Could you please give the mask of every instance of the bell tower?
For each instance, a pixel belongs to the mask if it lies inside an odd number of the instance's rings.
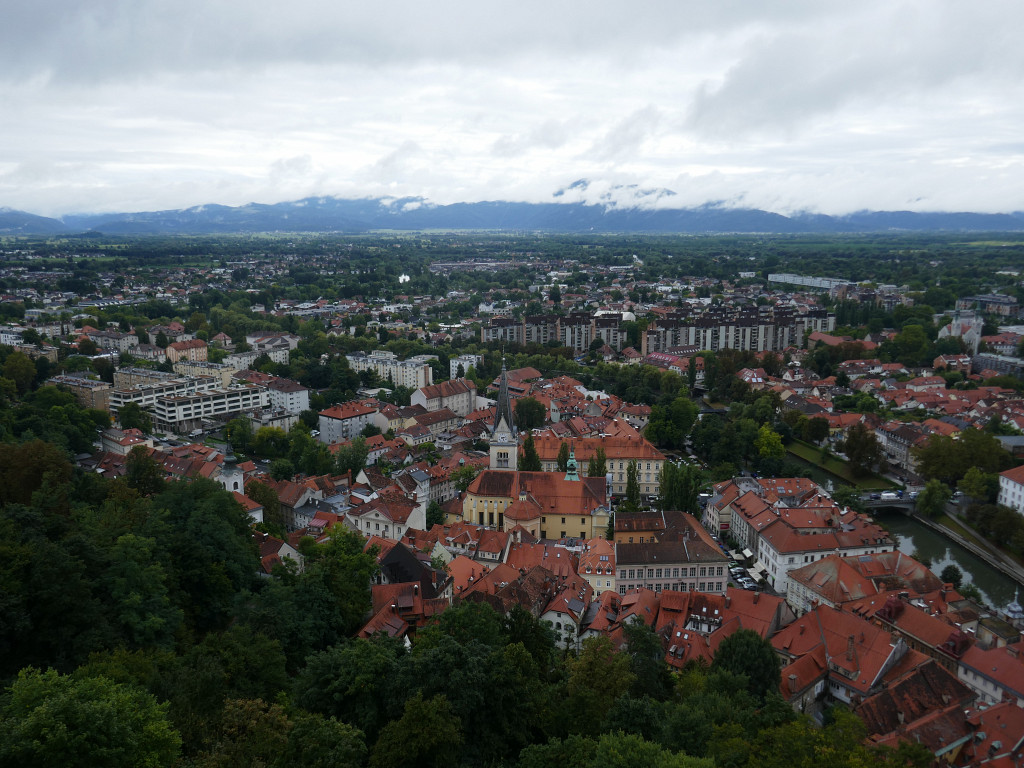
[[[508,393],[507,373],[504,361],[503,362],[499,385],[499,390],[495,420],[491,430],[490,445],[490,458],[489,465],[490,469],[516,471],[518,464],[518,431],[514,424],[513,411]]]

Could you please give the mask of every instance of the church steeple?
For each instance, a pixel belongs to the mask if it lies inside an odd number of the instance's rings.
[[[490,469],[516,470],[518,461],[518,431],[515,426],[512,407],[508,392],[507,371],[503,360],[495,418],[490,437]]]
[[[497,431],[504,418],[506,429],[514,434],[516,431],[514,423],[513,412],[508,392],[507,372],[504,359],[503,358],[502,369],[499,381],[499,390],[494,425],[492,431]]]

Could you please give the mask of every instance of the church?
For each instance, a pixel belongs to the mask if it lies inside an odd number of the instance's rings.
[[[468,487],[460,515],[449,515],[449,522],[462,521],[508,531],[520,526],[536,538],[547,539],[579,538],[586,539],[605,535],[610,517],[606,478],[580,478],[575,457],[570,456],[566,473],[518,470],[519,438],[508,393],[507,376],[503,365],[495,420],[491,431],[489,468],[480,473]]]

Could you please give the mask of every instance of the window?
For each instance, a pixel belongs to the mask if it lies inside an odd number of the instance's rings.
[[[679,578],[680,574],[680,568],[676,567],[672,569],[672,577],[675,578]]]
[[[634,579],[635,577],[635,570],[633,569],[629,569],[628,573],[630,579]]]
[[[626,578],[626,569],[620,569],[619,572],[619,578],[623,578],[622,579]]]
[[[662,574],[662,569],[658,567],[655,571],[655,577],[657,578],[661,578]]]
[[[647,578],[653,578],[654,573],[654,569],[652,568],[648,568],[647,571]]]

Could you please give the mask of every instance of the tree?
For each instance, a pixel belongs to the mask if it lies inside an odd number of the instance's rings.
[[[568,444],[562,440],[557,457],[557,467],[559,472],[566,472],[567,470],[570,451]]]
[[[663,466],[659,487],[660,503],[662,510],[679,510],[693,514],[697,509],[702,478],[700,470],[696,467],[688,464],[679,464],[666,460]]]
[[[248,453],[252,444],[253,435],[252,426],[252,422],[247,418],[243,416],[234,418],[227,422],[224,429],[225,438],[231,443],[234,448],[244,453]]]
[[[970,428],[961,432],[957,441],[947,436],[931,435],[924,446],[912,448],[918,470],[923,477],[930,479],[934,478],[949,486],[954,486],[973,467],[983,474],[996,474],[1012,466],[1012,456],[1003,448],[996,437],[982,430]]]
[[[156,346],[162,349],[166,349],[170,342],[164,331],[160,330],[157,334],[154,342]]]
[[[275,480],[290,480],[295,474],[295,467],[292,461],[286,458],[274,459],[270,464],[269,469],[270,476]]]
[[[18,391],[22,395],[29,391],[36,377],[36,368],[30,357],[21,352],[14,352],[9,354],[3,364],[2,373],[3,377],[14,381]]]
[[[149,496],[160,492],[165,487],[164,473],[160,466],[144,446],[138,445],[131,449],[126,459],[125,478],[128,485],[136,490],[143,496]]]
[[[288,735],[288,742],[279,764],[295,768],[334,768],[338,766],[360,766],[365,764],[367,755],[364,734],[357,728],[334,718],[313,714],[299,717],[294,723]]]
[[[175,633],[182,622],[182,611],[170,602],[166,570],[154,557],[156,543],[154,539],[141,537],[134,534],[126,534],[118,538],[111,552],[111,565],[104,579],[109,591],[115,618],[129,647],[141,648],[153,646],[172,647]]]
[[[959,590],[963,582],[963,573],[956,565],[951,563],[943,568],[939,575],[942,582],[952,584],[955,590]]]
[[[245,486],[245,495],[263,507],[263,521],[273,534],[279,536],[285,532],[279,497],[277,491],[265,483],[258,480],[252,480]]]
[[[454,487],[460,492],[466,491],[472,482],[480,472],[480,468],[474,465],[466,464],[453,471],[451,477]]]
[[[351,472],[353,480],[365,467],[369,451],[365,437],[359,436],[346,445],[342,445],[338,450],[335,457],[335,471],[339,474],[344,474]]]
[[[149,433],[152,429],[152,420],[149,414],[136,402],[130,402],[123,405],[118,412],[118,420],[123,430],[132,429],[137,429],[144,433]]]
[[[882,461],[883,453],[880,445],[872,430],[862,423],[856,423],[849,428],[844,442],[844,451],[849,461],[851,469],[854,475],[859,476],[870,474],[877,465]]]
[[[587,477],[605,477],[607,473],[607,464],[606,455],[603,447],[598,446],[588,463],[587,472]]]
[[[763,459],[782,459],[785,455],[785,450],[780,435],[776,432],[765,422],[759,429],[757,438],[754,444],[759,456]]]
[[[945,512],[945,505],[950,497],[950,489],[938,479],[934,478],[927,481],[924,489],[920,494],[917,500],[917,509],[926,516],[932,518],[940,517]]]
[[[977,502],[991,501],[993,485],[998,494],[998,477],[995,473],[987,474],[975,466],[971,466],[957,484],[958,489]]]
[[[131,686],[115,683],[103,677],[74,678],[60,675],[54,670],[40,671],[29,667],[20,672],[0,705],[0,763],[12,766],[66,766],[70,768],[100,766],[132,768],[136,766],[171,766],[177,764],[182,740],[167,721],[167,704],[159,705],[153,696]]]
[[[627,654],[617,653],[608,637],[603,635],[584,640],[579,655],[575,658],[568,658],[565,663],[568,672],[567,689],[568,697],[565,703],[570,719],[573,732],[596,733],[606,713],[617,698],[627,692],[633,683],[634,676],[630,669],[630,660]]]
[[[641,502],[639,486],[639,472],[637,464],[634,459],[627,464],[627,473],[626,492],[619,506],[619,510],[626,514],[632,514],[639,511]]]
[[[445,518],[445,512],[438,502],[435,500],[430,502],[426,511],[426,520],[425,524],[428,530],[435,525],[443,525]]]
[[[528,431],[542,427],[546,420],[546,411],[543,405],[538,401],[531,397],[524,397],[517,400],[514,407],[514,421],[521,431]]]
[[[291,725],[283,708],[278,704],[269,704],[260,699],[233,699],[226,702],[218,731],[211,749],[200,757],[197,763],[198,768],[233,768],[237,766],[273,766],[288,744]]]
[[[382,731],[370,757],[370,768],[447,768],[460,762],[463,737],[460,718],[456,715],[450,702],[444,695],[437,695],[425,700],[421,691],[407,700],[402,717],[387,724]]]
[[[747,677],[747,691],[763,701],[770,692],[777,691],[781,680],[780,661],[772,646],[756,632],[741,628],[721,642],[715,654],[712,665],[712,671],[720,670]]]
[[[624,635],[627,645],[633,679],[631,694],[634,698],[648,697],[660,701],[667,700],[673,691],[673,678],[667,665],[660,637],[645,622],[627,622],[624,627]]]
[[[804,420],[801,426],[801,437],[805,440],[810,442],[819,443],[828,437],[830,431],[827,419],[819,417],[815,417]]]
[[[540,459],[535,446],[532,434],[528,434],[525,439],[523,447],[523,455],[519,465],[520,471],[541,471],[542,467]]]

